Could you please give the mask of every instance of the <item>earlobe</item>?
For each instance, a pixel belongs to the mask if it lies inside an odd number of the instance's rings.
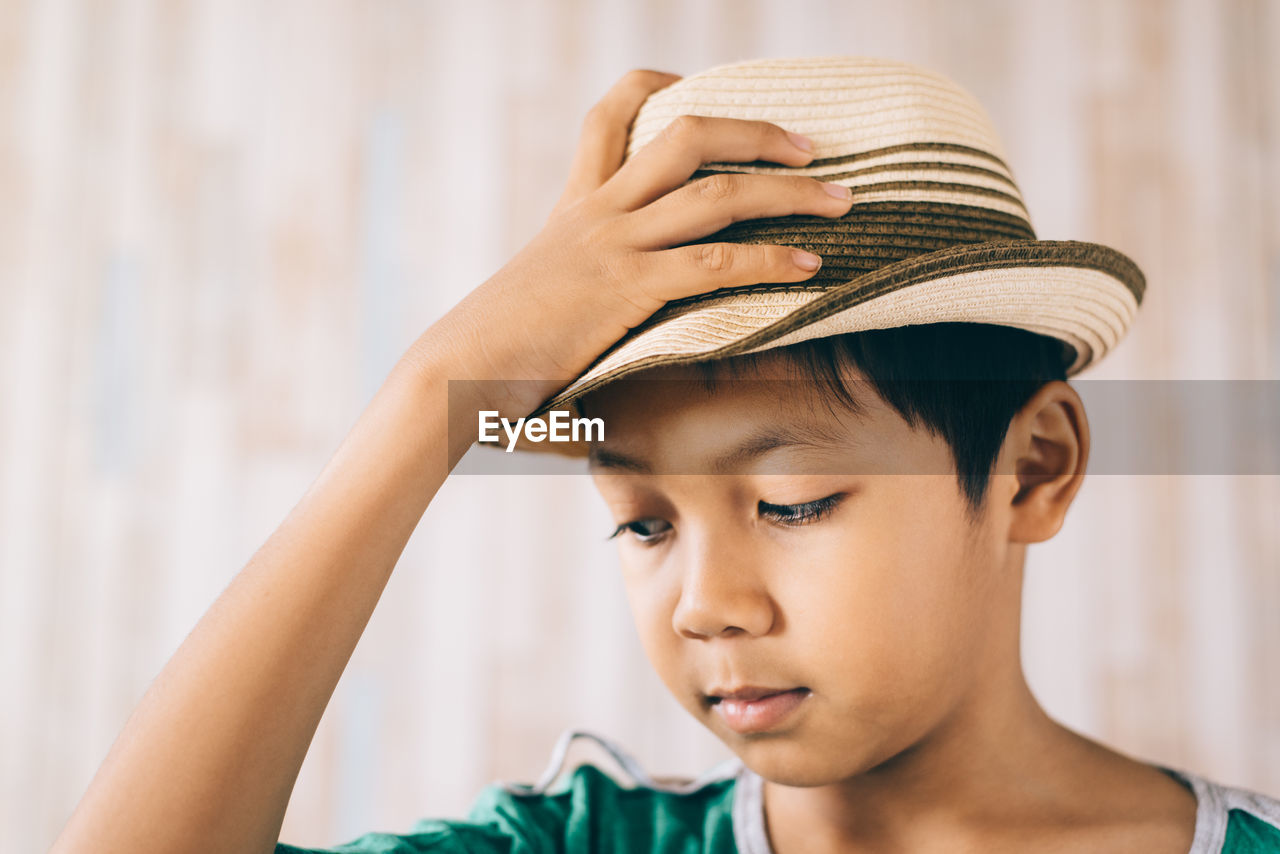
[[[1083,481],[1089,452],[1089,430],[1083,404],[1075,390],[1065,381],[1054,381],[1042,386],[1013,419],[1006,437],[1018,488],[1010,503],[1012,514],[1009,539],[1015,542],[1041,542],[1054,536],[1061,527],[1067,511]]]

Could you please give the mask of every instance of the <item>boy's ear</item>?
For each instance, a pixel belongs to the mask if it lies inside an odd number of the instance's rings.
[[[1064,381],[1052,381],[1042,386],[1012,419],[1002,453],[1007,460],[1000,470],[1015,475],[1016,486],[1010,502],[1011,519],[1009,539],[1014,542],[1031,543],[1047,540],[1059,531],[1068,509],[1083,481],[1089,452],[1090,434],[1083,403],[1074,388]]]

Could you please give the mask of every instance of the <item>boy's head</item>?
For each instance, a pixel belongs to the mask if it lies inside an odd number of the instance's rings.
[[[933,324],[822,338],[724,361],[658,368],[605,386],[580,401],[582,410],[607,424],[606,439],[592,450],[591,470],[616,522],[624,580],[640,636],[655,670],[680,702],[760,774],[787,785],[820,785],[853,776],[907,749],[922,749],[930,734],[962,714],[998,717],[1011,692],[1024,690],[1018,654],[1021,574],[1025,545],[1054,535],[1081,482],[1088,453],[1088,431],[1080,398],[1064,380],[1061,344],[1019,329],[982,324]],[[795,692],[789,697],[749,707],[711,696],[746,687]],[[762,718],[768,709],[789,710],[774,722]]]
[[[768,121],[814,139],[813,159],[798,168],[756,162],[703,164],[690,182],[714,172],[778,173],[847,185],[855,202],[844,216],[743,219],[697,241],[789,245],[820,254],[823,266],[807,281],[718,288],[667,302],[541,406],[544,412],[572,404],[605,422],[605,438],[590,447],[591,471],[615,519],[624,578],[640,635],[656,671],[681,703],[763,776],[786,785],[819,785],[853,777],[905,752],[958,741],[929,738],[956,723],[967,740],[976,721],[997,742],[1032,705],[1018,656],[1024,546],[1055,534],[1083,478],[1090,443],[1080,397],[1065,381],[1106,355],[1128,330],[1146,289],[1142,273],[1128,257],[1097,243],[1038,240],[994,129],[977,99],[941,75],[900,62],[863,57],[809,57],[734,63],[684,78],[647,98],[629,128],[627,160],[655,140],[674,115],[695,114]],[[780,692],[775,700],[733,702],[713,695],[749,688]]]

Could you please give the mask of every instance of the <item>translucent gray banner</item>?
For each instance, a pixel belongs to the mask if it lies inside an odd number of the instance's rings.
[[[947,473],[936,456],[908,453],[886,441],[900,425],[868,381],[844,382],[855,401],[865,401],[861,418],[842,406],[830,386],[818,381],[717,378],[712,386],[697,380],[623,379],[583,401],[583,411],[568,409],[542,417],[543,426],[493,410],[487,415],[463,408],[450,382],[450,429],[471,425],[473,446],[454,470],[455,475],[588,474],[587,454],[632,459],[637,448],[657,454],[647,471],[669,474],[729,474],[708,455],[680,452],[683,447],[713,448],[763,436],[799,441],[795,447],[806,453],[772,454],[767,473],[846,474]],[[1069,381],[1083,402],[1089,436],[1088,475],[1280,475],[1280,380],[1087,380]],[[1020,390],[988,380],[907,381],[895,387],[907,397],[937,407],[959,406],[958,401],[1006,400]],[[493,383],[493,400],[509,399],[520,381]],[[487,384],[467,383],[467,400]],[[814,440],[814,426],[823,437]]]

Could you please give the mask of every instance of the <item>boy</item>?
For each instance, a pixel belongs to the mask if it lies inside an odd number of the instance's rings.
[[[1027,688],[1017,654],[1024,547],[1056,533],[1085,473],[1090,438],[1081,399],[1064,379],[1101,357],[1125,332],[1142,296],[1142,277],[1128,259],[1102,246],[1036,241],[981,109],[947,80],[896,62],[831,58],[729,65],[684,80],[651,71],[628,74],[589,115],[565,195],[532,243],[416,341],[305,497],[195,628],[139,705],[54,849],[106,851],[299,851],[275,842],[294,779],[324,707],[402,548],[436,489],[476,437],[477,415],[542,413],[571,404],[606,424],[605,437],[588,448],[594,479],[614,515],[627,592],[646,651],[666,686],[739,757],[688,784],[659,784],[606,741],[639,786],[627,789],[588,764],[565,787],[549,792],[568,740],[538,786],[489,786],[466,821],[423,820],[409,835],[368,834],[340,851],[676,851],[755,852],[990,851],[1187,852],[1280,850],[1280,803],[1131,759],[1066,730],[1045,715]]]

